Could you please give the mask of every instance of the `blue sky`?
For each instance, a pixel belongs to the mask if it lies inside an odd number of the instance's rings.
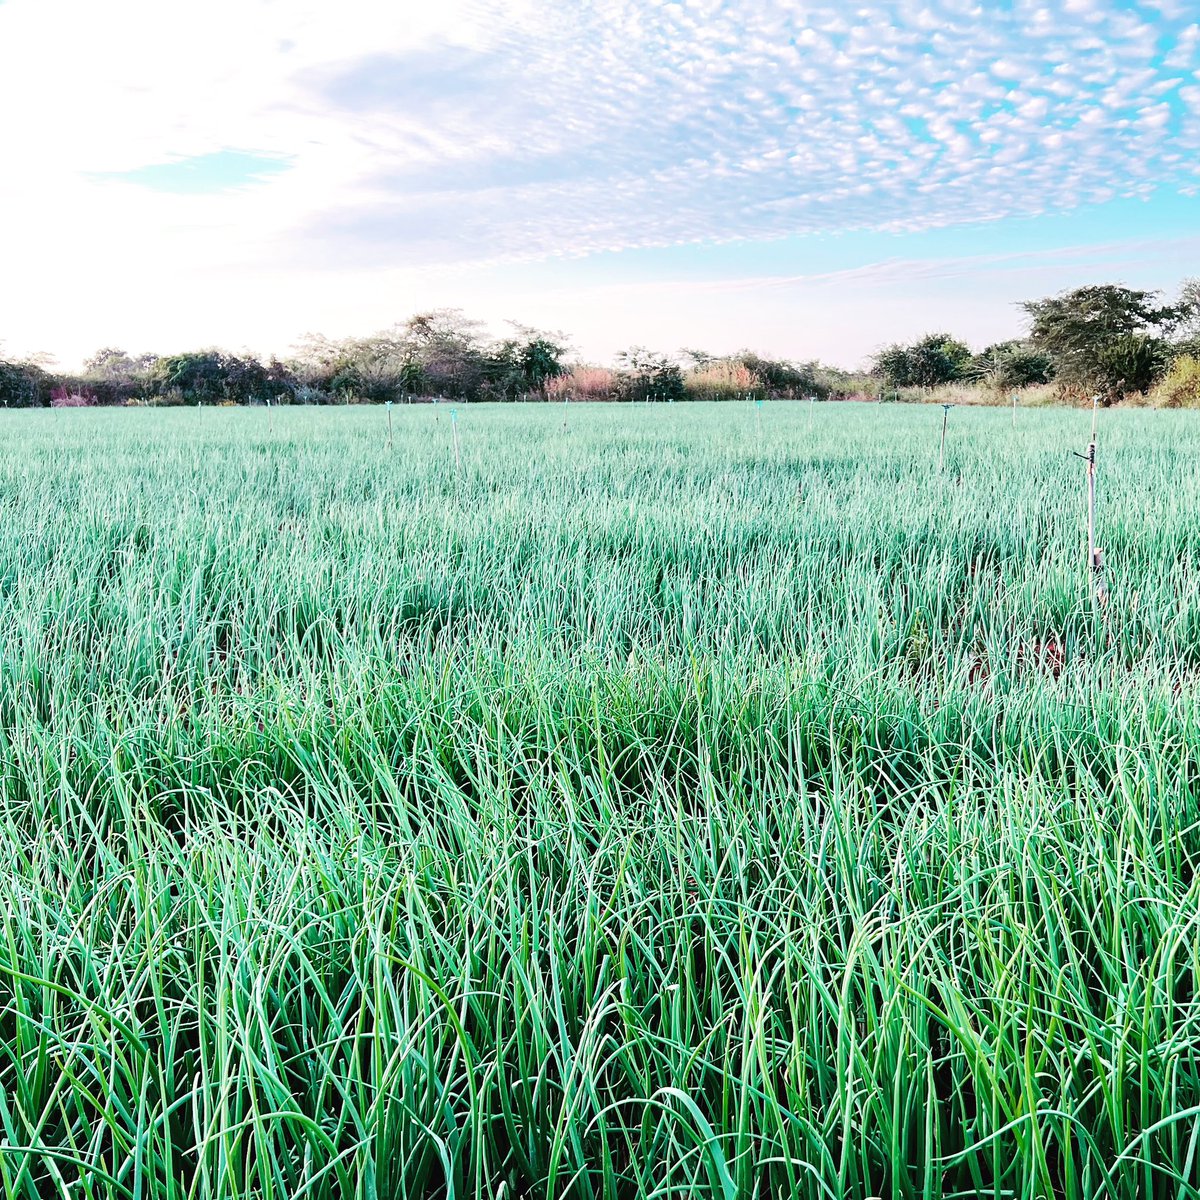
[[[858,364],[885,342],[947,327],[977,345],[1020,332],[1019,300],[1106,278],[1169,291],[1200,270],[1200,7],[1183,0],[753,0],[538,0],[348,1],[212,0],[202,6],[164,5],[158,0],[8,0],[0,5],[0,107],[23,118],[0,127],[7,160],[27,166],[0,179],[6,285],[0,292],[0,336],[9,352],[51,351],[68,363],[101,344],[165,351],[208,343],[280,353],[310,330],[336,336],[382,328],[421,308],[455,304],[499,327],[509,317],[571,333],[581,357],[602,362],[635,341],[670,352],[684,345]]]

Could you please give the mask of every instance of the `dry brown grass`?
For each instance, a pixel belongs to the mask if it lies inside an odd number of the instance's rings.
[[[733,362],[715,362],[693,371],[684,377],[685,391],[690,399],[701,400],[728,399],[736,395],[748,393],[758,385],[755,376],[744,364]]]
[[[547,400],[560,402],[565,400],[596,401],[612,399],[616,385],[615,371],[601,367],[579,366],[573,368],[566,374],[547,380],[544,388]]]

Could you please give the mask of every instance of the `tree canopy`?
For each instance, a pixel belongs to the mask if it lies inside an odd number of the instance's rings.
[[[891,387],[914,387],[929,388],[966,378],[969,372],[972,356],[969,346],[945,332],[928,334],[912,345],[892,344],[875,356],[874,371]]]
[[[1067,393],[1097,392],[1107,399],[1146,389],[1169,357],[1168,333],[1177,326],[1184,315],[1180,305],[1168,306],[1157,303],[1157,293],[1113,284],[1080,287],[1045,299],[1024,302],[1022,307],[1030,319],[1030,345],[1050,359],[1056,380]]]

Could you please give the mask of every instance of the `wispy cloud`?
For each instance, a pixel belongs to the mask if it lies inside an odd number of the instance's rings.
[[[122,172],[100,173],[96,176],[138,185],[157,191],[179,194],[211,194],[249,186],[287,169],[288,160],[279,159],[232,150],[223,150],[149,165]]]
[[[0,111],[22,114],[0,131],[8,163],[23,164],[0,177],[0,249],[9,275],[36,291],[51,259],[126,270],[131,253],[195,281],[221,272],[310,278],[314,290],[361,285],[365,273],[472,269],[661,247],[766,241],[813,234],[882,232],[902,235],[1070,212],[1114,200],[1200,194],[1200,22],[1189,0],[836,0],[443,0],[432,6],[361,0],[210,0],[203,6],[163,5],[160,0],[10,0],[0,3]]]

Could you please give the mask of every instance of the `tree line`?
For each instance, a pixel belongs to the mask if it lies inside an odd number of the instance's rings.
[[[174,355],[133,354],[107,347],[88,358],[81,373],[59,374],[37,361],[0,362],[0,405],[7,407],[145,403],[162,405],[383,403],[441,399],[470,401],[557,400],[669,401],[740,396],[827,396],[862,386],[857,377],[828,368],[768,359],[748,351],[720,357],[693,350],[674,358],[636,346],[620,354],[613,368],[590,367],[567,362],[571,349],[566,335],[515,324],[505,337],[491,338],[482,324],[451,308],[417,314],[403,323],[369,336],[336,340],[310,334],[288,359],[265,360],[213,348]]]
[[[932,333],[911,344],[892,344],[876,354],[869,372],[846,372],[816,363],[770,359],[747,350],[724,356],[688,348],[671,357],[636,346],[619,355],[613,368],[570,363],[567,336],[512,323],[510,333],[497,339],[459,310],[443,309],[417,314],[390,329],[369,336],[337,340],[309,335],[288,359],[266,359],[209,349],[169,355],[132,355],[115,347],[99,350],[78,373],[55,372],[45,362],[0,360],[0,406],[155,404],[307,404],[403,402],[436,398],[469,401],[549,400],[672,401],[761,397],[828,399],[900,391],[911,394],[949,384],[973,385],[999,395],[1017,388],[1052,387],[1063,400],[1098,394],[1107,403],[1165,388],[1165,403],[1200,404],[1200,281],[1191,280],[1172,303],[1161,303],[1158,294],[1113,284],[1089,286],[1023,304],[1029,326],[1026,338],[992,344],[977,354],[950,333]]]
[[[949,333],[932,333],[911,344],[894,344],[881,351],[874,360],[874,371],[887,388],[932,388],[951,383],[976,383],[1000,392],[1037,385],[1053,385],[1063,400],[1097,396],[1106,404],[1164,389],[1167,403],[1200,403],[1200,280],[1188,280],[1173,303],[1162,303],[1157,293],[1110,284],[1088,286],[1021,304],[1030,325],[1026,338],[993,344],[977,354]]]

